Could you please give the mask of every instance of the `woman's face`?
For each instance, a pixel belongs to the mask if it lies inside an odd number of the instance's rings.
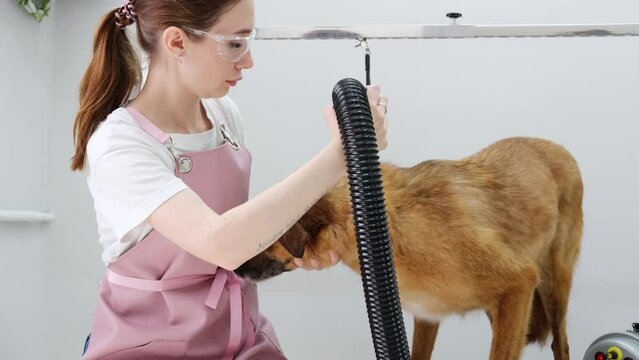
[[[229,61],[220,54],[219,47],[222,47],[223,53],[227,53],[235,46],[239,46],[239,42],[220,42],[208,37],[196,35],[201,38],[196,42],[190,41],[183,58],[182,70],[185,83],[190,87],[192,92],[201,98],[218,98],[226,95],[230,88],[236,85],[242,75],[242,70],[252,68],[253,62],[250,49],[236,61]],[[242,0],[228,12],[221,16],[219,20],[211,29],[207,29],[206,32],[219,35],[234,35],[247,36],[254,28],[255,22],[254,5],[253,0]]]

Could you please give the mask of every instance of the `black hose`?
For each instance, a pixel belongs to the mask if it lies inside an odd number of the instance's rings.
[[[365,65],[366,81],[366,85],[371,85],[370,70],[370,53],[367,52],[365,55]]]
[[[402,314],[393,259],[381,177],[381,172],[374,126],[365,87],[356,79],[343,79],[337,83],[333,90],[333,104],[337,115],[339,127],[345,152],[353,215],[357,240],[361,274],[372,336],[377,359],[409,359],[410,355]]]

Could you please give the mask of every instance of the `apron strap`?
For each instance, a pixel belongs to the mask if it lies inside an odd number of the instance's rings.
[[[110,283],[121,286],[144,291],[158,292],[174,290],[194,285],[211,279],[216,276],[213,274],[206,274],[187,276],[176,278],[160,280],[153,280],[124,276],[107,269],[107,279]]]
[[[125,107],[125,109],[136,121],[142,129],[154,138],[159,142],[163,144],[170,140],[170,137],[156,126],[149,120],[137,110],[129,106]]]

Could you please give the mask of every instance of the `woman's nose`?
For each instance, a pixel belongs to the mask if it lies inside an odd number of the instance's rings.
[[[250,48],[249,51],[237,62],[236,67],[239,69],[248,69],[252,68],[254,64]]]

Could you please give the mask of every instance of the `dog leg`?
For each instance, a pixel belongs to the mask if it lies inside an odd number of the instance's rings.
[[[573,216],[566,215],[564,219],[574,219],[572,220],[564,220],[559,227],[555,242],[556,246],[551,251],[550,255],[551,273],[549,296],[551,324],[553,338],[552,345],[555,360],[569,360],[569,347],[566,332],[566,325],[567,309],[572,282],[574,265],[578,255],[582,230],[582,223],[580,210],[580,206],[577,206],[578,210],[574,210]],[[570,209],[566,204],[563,209],[563,213],[567,213]]]
[[[569,269],[564,269],[562,265],[555,263],[555,272],[553,275],[553,291],[550,295],[552,299],[551,315],[552,331],[553,336],[552,347],[555,360],[569,360],[569,347],[566,332],[566,320],[568,300],[572,281],[572,271]]]
[[[533,266],[522,268],[520,278],[510,280],[517,283],[506,289],[498,302],[490,311],[490,317],[492,320],[492,329],[493,335],[490,356],[490,360],[515,360],[520,359],[526,340],[529,319],[535,286],[537,285],[538,277],[536,269]]]
[[[414,322],[413,343],[411,360],[430,360],[438,330],[439,323],[430,322],[426,320],[414,318]]]

